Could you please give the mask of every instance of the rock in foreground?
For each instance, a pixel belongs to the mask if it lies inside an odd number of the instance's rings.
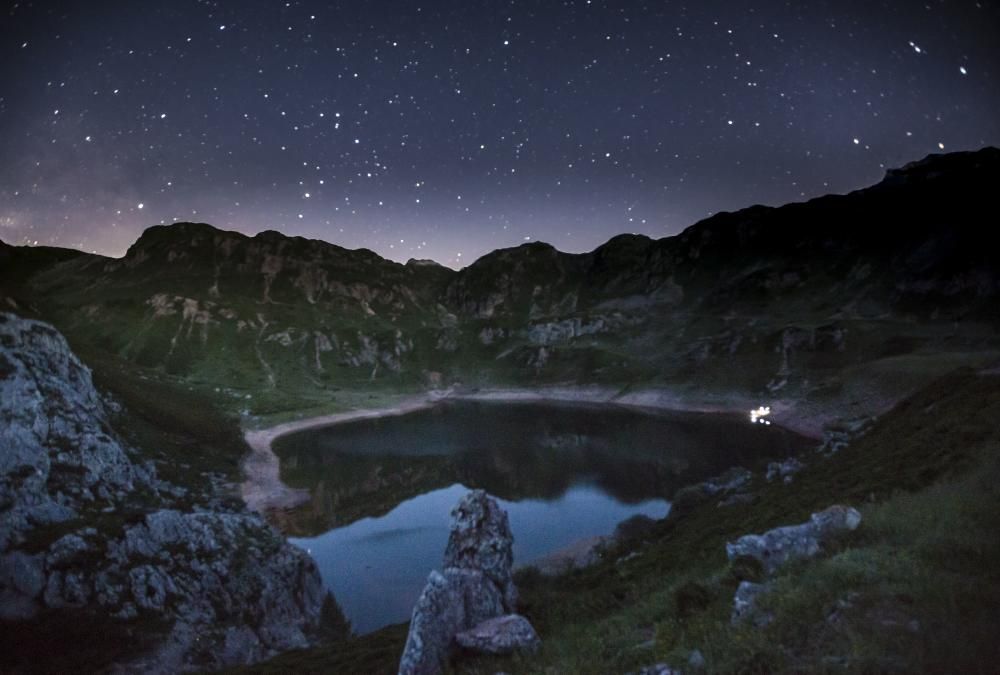
[[[536,649],[540,641],[528,620],[514,613],[517,595],[511,574],[513,562],[513,540],[506,512],[482,490],[474,490],[464,496],[452,512],[453,521],[445,554],[443,572],[432,571],[425,587],[413,610],[409,634],[399,667],[400,675],[428,675],[440,673],[458,646],[474,651],[491,654],[509,653],[519,648]]]
[[[510,529],[507,513],[482,490],[475,490],[463,497],[452,511],[452,523],[443,563],[445,568],[471,569],[480,571],[502,591],[505,608],[512,611],[518,599],[512,577],[513,555],[513,536]]]
[[[118,667],[122,671],[150,673],[211,669],[259,661],[283,650],[307,647],[319,620],[324,594],[317,568],[309,556],[290,545],[261,518],[217,499],[206,505],[175,504],[173,496],[185,491],[156,478],[153,465],[136,462],[136,452],[122,443],[112,428],[104,401],[93,386],[89,369],[71,352],[63,336],[47,324],[0,313],[0,619],[19,622],[50,611],[81,610],[123,621],[146,619],[163,628],[150,651]]]

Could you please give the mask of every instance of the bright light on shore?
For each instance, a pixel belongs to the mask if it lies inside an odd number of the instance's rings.
[[[752,423],[759,423],[769,425],[772,423],[765,418],[771,414],[771,408],[768,406],[762,406],[750,411],[750,419]]]

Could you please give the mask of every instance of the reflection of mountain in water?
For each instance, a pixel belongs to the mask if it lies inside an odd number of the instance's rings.
[[[748,424],[742,417],[685,413],[645,413],[614,406],[451,402],[403,416],[364,420],[325,429],[300,432],[276,441],[275,450],[281,458],[283,479],[293,486],[311,489],[311,502],[289,516],[288,530],[311,535],[369,516],[381,515],[408,498],[458,482],[509,500],[557,498],[573,485],[589,482],[623,503],[670,497],[677,488],[703,479],[736,464],[750,464],[763,457],[785,456],[808,441],[779,428]]]

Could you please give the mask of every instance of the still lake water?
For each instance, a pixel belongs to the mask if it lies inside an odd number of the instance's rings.
[[[808,441],[776,426],[751,425],[744,416],[667,412],[647,412],[610,405],[446,401],[428,409],[399,416],[369,419],[295,433],[277,440],[273,446],[281,461],[283,480],[293,486],[310,488],[311,502],[291,513],[284,524],[294,543],[314,556],[324,580],[359,634],[407,620],[430,570],[440,568],[450,523],[450,510],[469,488],[485,488],[508,511],[514,538],[515,565],[524,564],[590,536],[611,534],[618,523],[638,513],[659,519],[668,513],[670,496],[679,488],[709,478],[737,465],[751,465],[763,458],[779,458],[806,447]]]

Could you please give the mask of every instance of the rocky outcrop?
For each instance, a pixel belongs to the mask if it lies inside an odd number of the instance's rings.
[[[452,511],[452,523],[444,558],[444,567],[479,571],[500,590],[505,608],[513,610],[517,602],[517,593],[512,578],[513,552],[513,536],[510,529],[507,513],[482,490],[474,490],[467,494]]]
[[[318,622],[325,595],[315,563],[302,551],[291,546],[260,518],[215,499],[190,511],[170,508],[172,500],[186,491],[157,479],[152,465],[140,465],[110,427],[106,404],[92,385],[90,372],[70,350],[64,338],[49,325],[0,313],[0,619],[17,621],[34,617],[44,610],[80,609],[123,620],[148,618],[165,627],[152,651],[121,667],[130,672],[170,672],[231,666],[260,660],[283,650],[307,647]]]
[[[513,562],[513,540],[506,512],[482,490],[474,490],[464,496],[452,512],[453,521],[444,557],[444,572],[431,571],[426,585],[413,610],[409,634],[399,667],[400,675],[427,675],[441,672],[457,647],[493,654],[508,653],[516,649],[536,649],[540,641],[527,619],[514,614],[517,596],[511,574]]]
[[[803,524],[781,527],[770,530],[762,535],[750,534],[726,545],[727,557],[732,561],[742,557],[749,557],[759,562],[765,576],[771,576],[782,566],[790,561],[815,557],[822,551],[823,545],[836,535],[856,529],[861,521],[861,515],[856,509],[840,505],[834,505],[820,512],[812,514],[809,521]],[[765,625],[773,619],[769,615],[760,613],[756,606],[757,597],[769,590],[769,582],[761,583],[742,581],[735,594],[731,619],[733,624],[749,620],[759,627]]]
[[[104,403],[92,385],[91,373],[70,350],[63,336],[47,324],[0,312],[0,514],[0,552],[23,541],[25,532],[34,527],[67,521],[77,516],[82,508],[105,507],[122,499],[139,487],[152,487],[152,470],[148,467],[135,465],[111,433]]]
[[[823,511],[813,514],[808,522],[801,524],[776,528],[761,535],[751,534],[745,535],[734,542],[727,543],[726,548],[727,556],[731,560],[741,556],[748,556],[759,560],[766,574],[770,575],[784,564],[792,560],[814,557],[822,551],[822,546],[831,536],[856,529],[861,521],[861,514],[853,508],[839,505],[834,505]]]

